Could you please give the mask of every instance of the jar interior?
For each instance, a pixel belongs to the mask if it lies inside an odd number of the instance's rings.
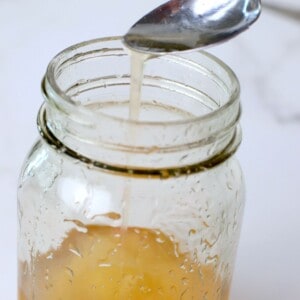
[[[229,76],[223,69],[202,53],[190,53],[178,56],[169,55],[152,58],[144,63],[144,77],[142,85],[139,122],[163,122],[187,120],[206,115],[218,109],[230,100],[231,91],[228,82],[230,82]],[[55,79],[59,88],[76,106],[80,106],[94,113],[104,114],[121,119],[129,119],[130,69],[130,57],[122,48],[102,48],[94,50],[75,54],[57,64],[55,72]],[[223,72],[222,77],[215,73],[217,68],[219,72]]]

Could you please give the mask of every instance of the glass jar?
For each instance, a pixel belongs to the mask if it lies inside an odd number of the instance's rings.
[[[242,173],[234,154],[241,140],[240,129],[238,123],[240,112],[238,80],[230,69],[216,58],[204,52],[185,53],[176,55],[167,55],[149,59],[145,65],[139,121],[128,120],[130,73],[130,59],[119,38],[106,38],[82,43],[64,50],[51,61],[42,84],[42,90],[45,100],[38,117],[38,126],[41,137],[33,147],[25,162],[21,175],[18,195],[19,237],[18,255],[19,263],[19,300],[86,299],[180,299],[227,300],[240,229],[244,200],[244,189]]]

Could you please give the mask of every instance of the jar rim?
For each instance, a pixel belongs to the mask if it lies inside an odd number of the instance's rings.
[[[215,56],[202,50],[196,51],[218,65],[227,75],[230,80],[231,88],[229,100],[217,108],[203,115],[178,120],[160,121],[134,120],[127,118],[122,118],[117,116],[113,116],[99,111],[94,112],[83,106],[80,106],[72,100],[72,97],[67,95],[59,86],[55,77],[58,66],[67,58],[77,53],[83,53],[79,51],[88,46],[100,44],[105,42],[122,41],[122,36],[114,36],[112,37],[107,37],[94,39],[75,44],[59,52],[50,62],[47,68],[46,74],[43,80],[42,87],[43,96],[48,100],[50,99],[55,102],[59,101],[59,105],[65,110],[72,111],[78,111],[78,110],[88,118],[92,118],[93,121],[99,118],[108,120],[112,122],[122,123],[124,125],[141,127],[146,126],[154,127],[177,126],[187,126],[190,124],[209,122],[210,120],[218,118],[218,116],[223,114],[239,101],[240,93],[240,86],[239,81],[232,69],[221,60]]]

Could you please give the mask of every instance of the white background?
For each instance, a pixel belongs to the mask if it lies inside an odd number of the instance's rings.
[[[299,74],[300,62],[300,20],[293,21],[265,10],[258,23],[240,37],[208,51],[214,52],[235,70],[241,80],[243,111],[242,124],[244,131],[244,140],[238,154],[245,172],[247,187],[247,202],[233,285],[231,300],[300,300],[300,294],[300,157],[300,101],[299,90],[300,78]],[[16,299],[16,234],[17,228],[16,205],[16,191],[18,174],[24,157],[37,136],[35,121],[37,112],[43,100],[40,94],[40,82],[49,61],[55,54],[68,46],[81,41],[104,36],[121,35],[142,15],[164,1],[116,0],[89,0],[83,1],[73,0],[49,1],[27,0],[0,0],[0,176],[1,198],[0,217],[0,299],[7,300]],[[288,0],[281,4],[300,10],[299,0]]]

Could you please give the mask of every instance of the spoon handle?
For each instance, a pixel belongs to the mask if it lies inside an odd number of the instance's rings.
[[[264,8],[276,13],[280,15],[297,21],[300,22],[300,9],[295,9],[289,8],[274,4],[264,2],[263,5]]]

